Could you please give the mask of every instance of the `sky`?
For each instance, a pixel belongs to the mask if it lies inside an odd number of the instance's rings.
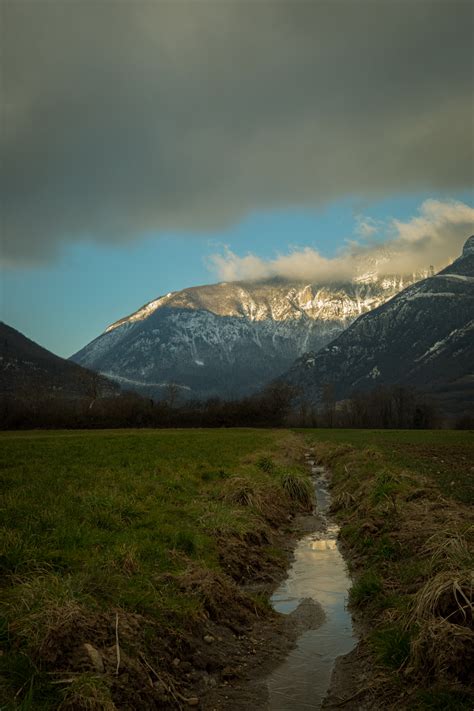
[[[354,254],[370,257],[385,243],[394,255],[388,269],[404,271],[447,263],[458,254],[464,240],[474,232],[473,69],[473,2],[461,0],[176,0],[171,1],[3,0],[0,6],[2,115],[0,136],[2,319],[57,354],[69,356],[104,330],[105,326],[165,292],[219,280],[283,277],[311,281],[350,276]]]

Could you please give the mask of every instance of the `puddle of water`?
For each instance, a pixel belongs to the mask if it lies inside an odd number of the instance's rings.
[[[309,598],[320,604],[325,614],[325,620],[318,629],[305,631],[299,638],[296,647],[268,679],[269,711],[295,711],[307,709],[319,710],[329,687],[330,679],[336,658],[351,651],[356,643],[350,615],[346,608],[350,581],[345,563],[337,546],[338,527],[328,518],[330,499],[327,476],[324,468],[315,466],[315,462],[307,457],[307,461],[311,468],[315,483],[316,507],[319,517],[323,522],[322,529],[304,537],[297,545],[293,561],[286,580],[275,592],[271,600],[274,609],[283,614],[288,614],[295,610],[303,600]]]

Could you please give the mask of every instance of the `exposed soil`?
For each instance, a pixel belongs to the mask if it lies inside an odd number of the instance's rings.
[[[295,645],[298,638],[305,631],[319,627],[324,622],[324,613],[321,607],[312,600],[308,599],[303,601],[293,613],[283,616],[269,610],[263,617],[255,619],[244,634],[222,637],[216,644],[215,650],[220,659],[226,659],[226,666],[215,675],[204,675],[199,686],[195,686],[195,691],[200,700],[200,707],[204,709],[217,710],[247,711],[251,709],[264,709],[268,699],[266,683],[267,678],[274,668],[281,663]],[[284,565],[278,566],[266,571],[266,580],[259,583],[244,581],[242,589],[246,591],[258,592],[269,596],[285,577],[287,569],[291,561],[293,549],[299,537],[319,527],[321,523],[314,514],[296,516],[284,533],[278,533],[278,544],[286,553]],[[250,551],[249,560],[258,555],[258,551]]]
[[[317,628],[325,620],[322,608],[311,600],[304,600],[291,615],[278,615],[268,605],[255,605],[255,593],[267,599],[285,576],[297,538],[319,527],[318,519],[312,514],[293,515],[284,511],[280,520],[280,527],[252,534],[243,540],[221,541],[221,564],[226,574],[202,569],[191,564],[179,580],[183,591],[197,593],[204,602],[206,616],[197,627],[183,631],[165,628],[140,615],[121,611],[91,615],[80,608],[58,611],[58,624],[52,623],[50,632],[40,651],[42,662],[53,668],[57,683],[71,689],[61,709],[83,709],[80,692],[76,693],[77,680],[81,673],[96,674],[98,685],[103,684],[117,709],[136,710],[197,707],[203,709],[242,711],[265,708],[268,696],[266,680],[271,671],[284,659],[304,631]],[[262,546],[269,544],[281,553],[273,562],[261,555]],[[114,708],[101,702],[99,691],[95,709]]]

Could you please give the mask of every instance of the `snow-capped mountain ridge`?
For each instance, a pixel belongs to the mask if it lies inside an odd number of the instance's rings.
[[[220,316],[239,317],[247,318],[251,321],[262,321],[269,318],[275,321],[298,319],[305,315],[311,318],[321,318],[327,320],[340,316],[349,317],[365,312],[411,283],[425,276],[424,274],[414,274],[408,277],[396,276],[386,276],[379,278],[370,273],[355,278],[352,283],[317,286],[311,284],[293,285],[286,283],[265,282],[261,283],[231,283],[223,282],[216,284],[190,288],[160,296],[144,305],[130,315],[118,320],[107,327],[105,332],[111,331],[126,323],[145,319],[158,309],[164,307],[198,310],[203,309]]]
[[[74,361],[103,373],[152,396],[162,396],[166,383],[175,383],[186,388],[190,397],[235,397],[257,390],[286,370],[295,359],[308,351],[320,348],[336,337],[358,317],[385,302],[405,286],[408,280],[395,276],[359,282],[317,284],[291,283],[281,281],[221,283],[190,288],[166,294],[151,301],[130,315],[111,324],[105,332],[72,357]]]
[[[377,308],[363,315],[331,343],[298,359],[282,379],[299,387],[309,401],[316,402],[320,401],[323,383],[332,383],[337,400],[346,398],[354,391],[368,389],[377,384],[400,384],[421,387],[442,397],[447,407],[454,411],[463,407],[471,407],[474,399],[474,249],[474,237],[470,237],[466,242],[461,256],[443,270],[411,285]]]

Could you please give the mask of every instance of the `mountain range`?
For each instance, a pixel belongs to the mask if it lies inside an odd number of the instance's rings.
[[[0,323],[0,393],[27,401],[30,397],[67,399],[107,397],[123,390],[133,390],[157,400],[180,392],[182,399],[237,398],[256,392],[273,382],[285,382],[295,387],[299,397],[314,405],[320,402],[323,387],[330,384],[335,400],[345,400],[355,391],[367,391],[379,385],[412,385],[437,397],[447,413],[473,410],[474,394],[474,236],[468,239],[459,258],[437,274],[381,277],[374,269],[346,283],[299,284],[280,281],[223,283],[189,288],[159,297],[128,316],[117,321],[69,360],[59,358],[6,324]]]
[[[124,386],[152,397],[162,397],[171,382],[178,387],[183,397],[205,399],[211,397],[234,398],[255,392],[290,368],[294,361],[308,351],[316,351],[336,338],[358,317],[385,302],[417,277],[380,277],[372,271],[345,283],[312,284],[290,283],[283,281],[221,283],[184,289],[157,298],[130,315],[117,321],[72,357],[74,362],[102,373]]]

